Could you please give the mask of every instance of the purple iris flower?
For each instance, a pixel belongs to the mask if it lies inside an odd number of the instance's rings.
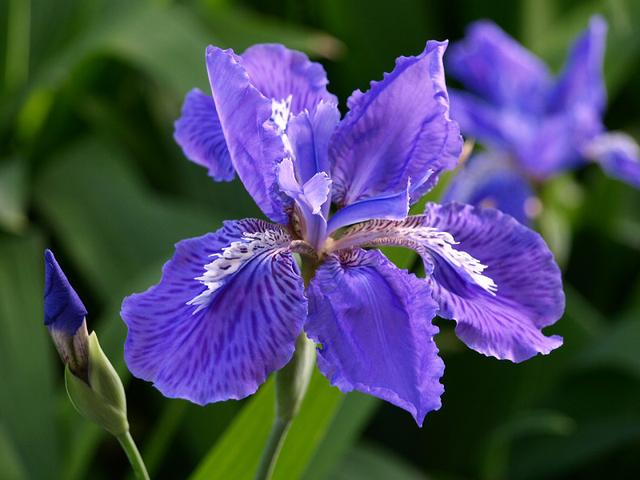
[[[482,21],[471,24],[465,39],[453,45],[447,57],[447,71],[463,83],[469,92],[451,91],[452,117],[459,122],[463,133],[482,142],[489,149],[481,158],[471,158],[467,170],[457,177],[445,198],[479,205],[491,204],[527,223],[537,210],[537,203],[531,185],[591,162],[596,162],[611,176],[640,188],[640,158],[636,142],[626,134],[606,131],[602,121],[606,102],[606,93],[602,71],[607,27],[604,19],[595,15],[584,33],[574,43],[563,71],[555,79],[549,72],[545,64],[490,21]],[[504,195],[509,189],[513,195]]]
[[[427,412],[439,408],[444,367],[433,339],[438,330],[431,322],[436,314],[457,321],[457,335],[470,347],[486,355],[518,362],[560,346],[563,339],[541,333],[563,314],[564,300],[559,269],[541,237],[502,212],[458,204],[428,204],[423,215],[408,216],[409,206],[434,186],[441,171],[454,168],[463,145],[457,124],[450,119],[442,59],[447,43],[429,42],[419,56],[398,58],[394,70],[364,93],[357,90],[347,101],[349,111],[341,121],[336,98],[328,92],[325,70],[302,54],[278,45],[256,45],[240,55],[213,47],[207,48],[206,61],[212,96],[195,89],[186,96],[181,118],[175,124],[175,137],[189,159],[207,168],[214,180],[231,180],[236,174],[271,222],[255,219],[227,221],[219,231],[178,243],[173,257],[165,266],[160,284],[124,300],[121,314],[129,329],[124,356],[133,375],[152,382],[165,396],[185,398],[199,404],[246,397],[291,359],[296,339],[303,331],[318,344],[318,367],[342,391],[358,390],[382,398],[409,411],[420,425]],[[386,244],[416,249],[424,261],[427,277],[423,279],[396,267],[375,248]],[[303,279],[293,254],[303,255],[314,274]]]

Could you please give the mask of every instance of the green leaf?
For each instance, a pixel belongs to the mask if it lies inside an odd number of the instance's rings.
[[[240,51],[256,43],[282,43],[289,47],[334,60],[340,58],[345,52],[345,46],[341,41],[332,36],[320,31],[311,29],[305,26],[289,24],[276,18],[270,18],[236,6],[232,8],[228,5],[218,6],[210,0],[202,0],[201,3],[206,14],[208,22],[218,37],[226,44]]]
[[[106,8],[96,16],[99,21],[91,25],[71,43],[69,47],[51,58],[40,72],[36,87],[58,85],[79,62],[91,55],[102,54],[118,57],[145,71],[152,79],[182,94],[196,86],[206,88],[207,82],[204,60],[204,53],[206,46],[216,42],[214,36],[208,33],[190,11],[179,5],[162,6],[149,2],[125,3],[113,8]]]
[[[387,480],[391,479],[396,480],[427,480],[428,477],[391,452],[383,448],[366,443],[359,445],[350,451],[338,470],[331,478],[338,480]]]
[[[575,422],[567,416],[558,412],[548,411],[537,411],[521,415],[496,428],[488,438],[482,458],[481,477],[490,480],[507,478],[508,471],[510,450],[515,439],[525,436],[535,434],[566,435],[576,428]]]
[[[236,480],[252,479],[256,470],[275,415],[275,394],[273,381],[269,380],[247,403],[224,434],[200,464],[192,476],[192,480],[232,479]],[[281,452],[274,474],[273,479],[288,479],[300,477],[317,446],[322,439],[342,399],[342,394],[336,389],[329,386],[327,380],[315,369],[299,414],[293,423]]]
[[[17,233],[22,231],[27,224],[26,209],[27,196],[25,164],[20,158],[15,158],[10,160],[0,163],[0,226],[11,232]]]
[[[640,439],[640,418],[626,415],[614,415],[597,418],[577,427],[572,436],[539,436],[538,441],[527,444],[526,448],[515,449],[509,478],[528,479],[551,478],[570,478],[569,473],[574,469],[586,466],[596,458],[614,450],[627,443],[636,442]]]
[[[47,478],[58,469],[58,434],[55,423],[55,409],[52,368],[58,361],[55,355],[46,329],[43,324],[43,244],[39,235],[32,231],[22,237],[11,237],[0,235],[0,361],[2,367],[0,395],[0,422],[13,445],[20,461],[30,478]]]
[[[628,317],[609,327],[606,332],[595,341],[576,358],[574,365],[579,369],[604,367],[620,369],[640,378],[640,357],[638,350],[640,343],[640,317],[637,311],[631,313]]]
[[[64,251],[73,259],[101,298],[105,300],[127,294],[122,285],[127,279],[134,278],[147,267],[160,259],[168,259],[176,242],[184,238],[200,235],[216,229],[220,221],[213,212],[208,213],[196,205],[175,201],[160,197],[147,190],[131,170],[125,156],[112,146],[92,140],[86,140],[75,145],[53,159],[36,181],[36,207],[60,239]]]
[[[368,421],[382,403],[378,398],[357,392],[350,392],[344,399],[332,421],[323,440],[318,446],[304,473],[304,480],[323,480],[330,477],[340,464],[345,455],[357,440]]]
[[[0,422],[0,472],[2,472],[3,478],[7,480],[25,480],[28,478],[25,467],[22,463],[18,453],[15,449],[8,434]]]

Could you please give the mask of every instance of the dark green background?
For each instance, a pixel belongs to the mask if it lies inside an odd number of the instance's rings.
[[[640,4],[637,0],[569,1],[537,0],[507,1],[330,0],[248,1],[2,0],[0,7],[0,423],[0,478],[121,478],[128,467],[116,442],[82,420],[69,405],[62,388],[62,369],[42,322],[42,250],[51,247],[89,309],[89,327],[96,330],[107,353],[122,369],[122,346],[125,330],[117,312],[123,296],[155,283],[175,241],[217,229],[221,221],[260,214],[239,183],[213,184],[203,169],[187,161],[171,138],[183,95],[193,86],[207,88],[203,57],[207,43],[241,50],[256,42],[283,42],[322,61],[342,105],[351,91],[391,70],[396,56],[418,54],[427,39],[459,39],[469,21],[489,17],[559,69],[570,41],[585,27],[591,14],[600,11],[610,22],[605,74],[610,103],[605,123],[640,138]],[[315,376],[305,408],[286,445],[275,477],[315,479],[437,479],[640,478],[640,193],[591,167],[554,180],[540,190],[546,207],[538,225],[564,265],[568,306],[566,316],[549,331],[563,335],[566,344],[552,355],[516,365],[487,358],[465,349],[444,321],[438,341],[447,367],[442,410],[429,414],[421,431],[404,411],[360,395],[343,396]],[[228,402],[203,408],[164,398],[148,384],[127,379],[131,427],[156,478],[186,478],[208,453],[198,478],[250,478],[270,421],[272,393],[268,388],[248,402]]]

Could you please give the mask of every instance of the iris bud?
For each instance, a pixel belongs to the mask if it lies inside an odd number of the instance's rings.
[[[44,255],[45,278],[44,283],[44,323],[48,329],[54,344],[64,364],[68,366],[71,371],[81,378],[87,380],[88,344],[87,326],[85,320],[87,310],[75,291],[50,250],[45,250]]]
[[[95,333],[88,334],[85,317],[88,311],[73,288],[50,250],[45,250],[45,282],[44,303],[45,323],[50,333],[56,348],[65,366],[65,382],[68,395],[73,405],[82,415],[96,423],[109,432],[117,436],[128,432],[125,391],[119,377],[101,348]]]

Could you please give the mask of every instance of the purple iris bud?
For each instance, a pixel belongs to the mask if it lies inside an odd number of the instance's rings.
[[[428,204],[422,215],[409,215],[409,207],[435,185],[441,173],[456,166],[463,145],[458,126],[451,118],[442,62],[447,43],[430,41],[418,56],[398,58],[394,69],[364,92],[357,91],[347,100],[348,112],[342,120],[322,66],[280,45],[257,45],[240,54],[210,46],[205,53],[212,96],[199,91],[188,93],[174,133],[187,158],[205,167],[215,180],[228,180],[236,174],[269,220],[247,219],[226,222],[219,231],[179,242],[157,285],[123,300],[121,315],[128,327],[124,358],[133,375],[152,382],[165,396],[184,398],[199,404],[243,398],[255,392],[271,373],[288,364],[301,331],[318,344],[318,368],[341,391],[360,390],[408,410],[420,426],[428,412],[439,408],[444,367],[434,340],[438,328],[431,322],[436,315],[457,321],[456,332],[463,342],[483,354],[518,362],[559,347],[563,339],[541,332],[562,316],[564,301],[560,272],[542,237],[500,211],[453,203],[442,205]],[[397,268],[375,248],[386,244],[414,249],[425,261],[426,279]],[[293,254],[301,254],[315,271],[304,280]]]
[[[487,157],[500,156],[508,159],[503,164],[506,175],[520,175],[520,180],[513,178],[514,197],[522,197],[528,194],[530,182],[545,180],[568,170],[577,168],[591,162],[596,162],[611,176],[638,187],[639,183],[640,159],[637,148],[629,147],[636,142],[627,136],[623,148],[613,142],[598,141],[601,137],[608,138],[603,122],[606,100],[603,67],[607,24],[600,16],[594,16],[585,31],[577,38],[559,75],[553,76],[544,63],[494,24],[488,21],[476,22],[469,27],[466,37],[452,46],[447,59],[448,71],[464,85],[467,91],[452,91],[452,117],[459,122],[463,133],[478,140],[491,151]],[[454,188],[468,191],[473,187],[486,190],[488,184],[475,181],[475,176],[471,175],[467,186]],[[500,196],[501,184],[495,184],[490,195]],[[448,198],[464,201],[469,199],[449,193]],[[512,213],[509,204],[497,205]],[[479,191],[471,193],[471,197],[485,196]],[[493,175],[503,175],[494,170]],[[515,215],[520,219],[528,216]]]
[[[72,372],[81,378],[87,379],[88,349],[88,336],[85,318],[87,311],[85,307],[56,260],[52,251],[47,249],[44,256],[45,260],[44,322],[52,337],[55,345],[64,363],[69,366]]]

